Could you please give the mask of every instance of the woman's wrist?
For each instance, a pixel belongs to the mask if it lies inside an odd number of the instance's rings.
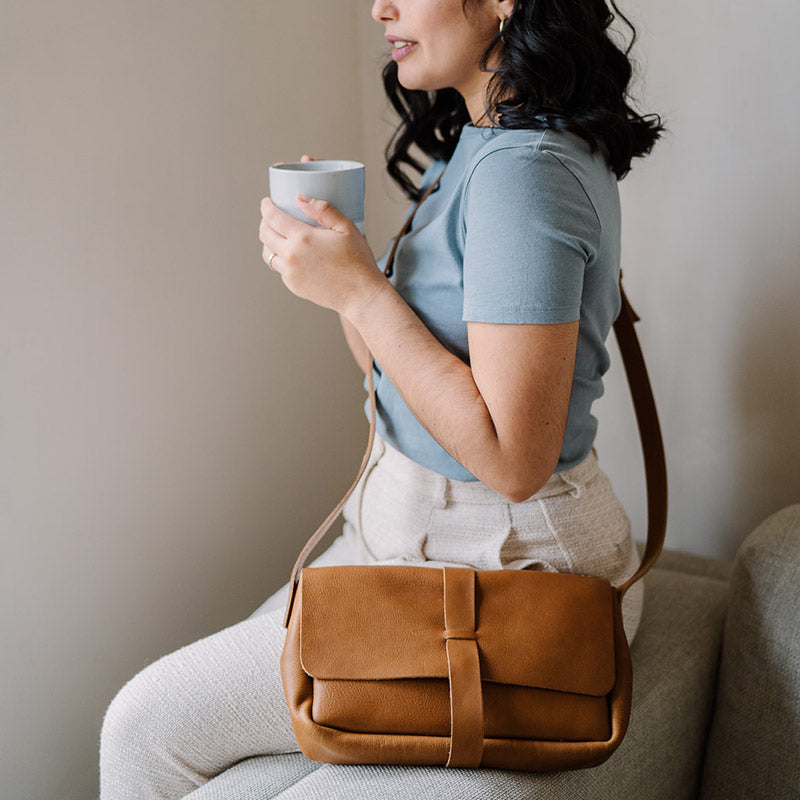
[[[362,324],[370,314],[370,310],[383,293],[396,291],[382,272],[376,270],[376,274],[365,281],[362,289],[356,293],[350,295],[346,304],[339,312],[347,321],[360,331]]]

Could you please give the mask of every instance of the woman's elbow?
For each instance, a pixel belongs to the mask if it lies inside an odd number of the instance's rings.
[[[509,491],[504,491],[500,493],[512,503],[520,503],[528,500],[535,495],[542,486],[535,486],[537,487],[532,489],[528,488],[513,488]]]
[[[539,469],[520,473],[510,476],[497,491],[512,503],[520,503],[528,500],[536,494],[545,484],[551,476],[554,470],[543,470]]]

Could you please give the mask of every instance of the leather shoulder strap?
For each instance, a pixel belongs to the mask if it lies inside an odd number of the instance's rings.
[[[639,568],[631,578],[617,588],[620,597],[652,567],[662,550],[666,531],[668,494],[666,464],[662,436],[654,399],[644,359],[634,325],[639,319],[632,307],[622,286],[620,274],[621,310],[614,324],[615,331],[633,401],[645,463],[648,521],[646,545]]]
[[[370,402],[370,426],[367,444],[361,465],[355,479],[342,499],[309,539],[296,560],[290,576],[290,591],[283,623],[284,628],[288,627],[290,617],[299,578],[299,574],[309,555],[324,536],[338,516],[347,500],[355,489],[366,468],[373,445],[376,426],[376,404],[374,382],[373,356],[368,350],[368,382]],[[436,180],[426,189],[416,206],[409,215],[393,243],[383,272],[388,278],[392,273],[395,257],[400,241],[410,228],[418,210],[427,197],[437,190],[444,173],[444,169]]]
[[[631,578],[616,589],[620,597],[651,568],[661,551],[666,529],[667,497],[666,466],[660,427],[650,384],[634,324],[639,319],[633,310],[622,287],[620,275],[621,310],[614,326],[635,408],[645,463],[648,509],[648,529],[646,546],[639,568]],[[373,356],[369,352],[368,365],[368,382],[370,402],[370,425],[367,445],[357,476],[342,499],[309,539],[297,558],[290,577],[290,591],[283,623],[287,628],[297,589],[300,572],[311,553],[333,524],[364,473],[372,450],[376,426],[376,403],[373,373]],[[408,230],[421,204],[439,185],[440,177],[428,188],[396,237],[386,263],[385,274],[390,276],[398,244]]]

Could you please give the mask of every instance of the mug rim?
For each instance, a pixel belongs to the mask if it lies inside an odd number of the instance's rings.
[[[323,159],[323,160],[304,162],[292,162],[270,166],[270,170],[274,170],[283,172],[326,173],[344,172],[357,170],[366,168],[364,164],[356,161],[341,159]]]

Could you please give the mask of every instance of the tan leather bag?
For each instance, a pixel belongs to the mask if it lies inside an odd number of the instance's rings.
[[[630,714],[632,673],[629,649],[622,624],[621,601],[626,591],[653,565],[662,547],[666,523],[666,466],[654,401],[633,325],[637,318],[622,291],[622,311],[614,324],[633,397],[645,456],[648,499],[648,538],[640,568],[618,588],[601,578],[521,570],[476,571],[470,568],[410,566],[347,566],[302,569],[307,557],[331,526],[365,470],[375,434],[375,396],[370,357],[369,384],[371,411],[369,440],[360,471],[348,492],[303,548],[294,567],[284,623],[288,630],[281,660],[283,686],[298,744],[307,757],[325,763],[435,765],[551,771],[590,767],[604,762],[622,741]],[[395,246],[412,222],[413,213],[395,241]],[[388,259],[388,275],[395,252]]]

